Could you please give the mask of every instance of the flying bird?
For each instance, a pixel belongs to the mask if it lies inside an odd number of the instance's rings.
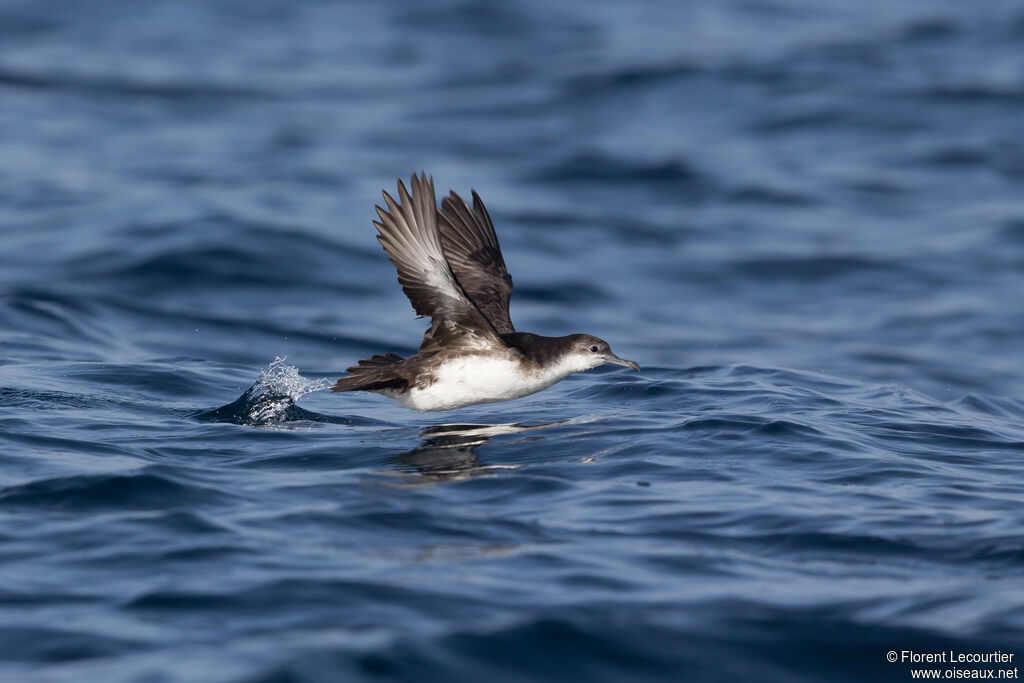
[[[444,199],[438,211],[432,179],[422,173],[411,178],[409,191],[399,179],[397,200],[383,191],[386,207],[376,206],[378,239],[398,273],[398,280],[418,316],[432,319],[417,353],[405,359],[394,353],[372,356],[347,369],[348,375],[339,379],[331,391],[371,391],[396,399],[404,407],[420,411],[438,411],[519,398],[547,388],[574,373],[610,363],[639,370],[638,363],[615,356],[606,341],[584,333],[553,338],[515,330],[509,315],[509,301],[513,288],[489,214],[477,193],[472,191],[472,207],[453,191]]]

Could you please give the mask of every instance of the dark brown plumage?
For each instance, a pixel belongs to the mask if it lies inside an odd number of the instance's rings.
[[[369,359],[359,360],[357,366],[346,368],[350,375],[338,380],[332,391],[338,392],[343,391],[364,390],[369,391],[394,390],[400,390],[408,387],[408,380],[396,373],[396,365],[401,364],[404,359],[397,354],[389,352],[383,355],[374,355]]]
[[[513,287],[512,279],[507,270],[492,222],[481,199],[476,192],[472,190],[473,204],[472,210],[462,198],[453,191],[443,201],[438,223],[443,248],[449,265],[460,284],[476,306],[501,335],[515,331],[509,316],[509,302]]]
[[[473,302],[453,273],[443,246],[439,227],[433,181],[424,175],[411,178],[411,196],[402,181],[398,181],[399,204],[386,192],[382,193],[388,208],[375,207],[380,220],[373,222],[379,232],[378,239],[398,273],[398,280],[418,315],[431,318],[432,322],[422,341],[420,352],[473,343],[471,336],[487,342],[498,343],[500,339],[493,325]],[[469,278],[471,284],[478,280]]]

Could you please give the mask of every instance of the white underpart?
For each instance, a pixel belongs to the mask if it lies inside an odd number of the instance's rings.
[[[477,404],[504,401],[522,397],[549,387],[573,373],[598,365],[592,357],[568,356],[552,366],[546,367],[535,373],[521,371],[522,365],[516,360],[483,355],[473,355],[447,361],[437,369],[435,382],[423,388],[415,387],[397,398],[403,407],[421,411],[447,410]]]

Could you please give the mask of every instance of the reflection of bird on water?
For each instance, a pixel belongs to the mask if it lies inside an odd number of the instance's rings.
[[[489,442],[490,438],[502,434],[513,434],[566,424],[570,421],[526,426],[512,423],[491,425],[479,424],[453,424],[432,426],[422,432],[423,443],[413,450],[398,456],[400,468],[436,480],[463,479],[481,475],[496,470],[513,469],[517,466],[480,465],[474,449]]]

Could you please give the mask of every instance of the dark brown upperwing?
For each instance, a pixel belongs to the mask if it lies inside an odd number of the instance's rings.
[[[502,344],[500,337],[485,315],[479,310],[460,285],[450,267],[442,247],[437,223],[438,215],[432,181],[423,174],[411,178],[411,195],[402,181],[398,180],[398,202],[386,192],[382,193],[388,208],[376,207],[380,221],[373,222],[379,233],[378,239],[398,273],[398,279],[417,314],[431,317],[431,325],[424,337],[421,351],[432,350],[441,345],[453,346],[483,342]]]
[[[458,282],[466,294],[500,334],[510,333],[515,331],[509,315],[509,301],[513,287],[512,279],[507,270],[491,219],[480,197],[473,191],[473,209],[455,192],[442,200],[442,207],[439,213],[438,226],[445,257]]]

